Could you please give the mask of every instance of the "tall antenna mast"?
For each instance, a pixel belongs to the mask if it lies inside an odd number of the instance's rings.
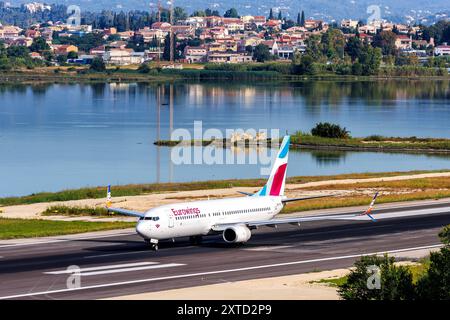
[[[174,61],[174,49],[175,45],[174,40],[174,34],[173,29],[174,19],[173,14],[174,16],[174,9],[173,4],[174,0],[170,0],[170,26],[170,62],[173,63]]]
[[[161,2],[162,1],[158,0],[158,12],[157,16],[158,22],[161,22]]]

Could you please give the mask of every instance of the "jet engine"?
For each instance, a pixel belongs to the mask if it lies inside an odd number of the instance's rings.
[[[250,238],[251,236],[251,232],[246,226],[242,225],[238,226],[233,226],[228,228],[223,231],[223,238],[225,242],[230,243],[243,243],[247,242]]]

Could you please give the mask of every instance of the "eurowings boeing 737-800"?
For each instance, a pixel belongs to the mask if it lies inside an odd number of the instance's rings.
[[[356,216],[367,215],[371,220],[376,221],[370,214],[378,193],[374,197],[368,210],[360,215],[349,214],[308,216],[292,218],[274,218],[281,211],[286,203],[328,196],[322,196],[288,199],[284,194],[290,140],[290,136],[285,136],[283,140],[268,181],[256,194],[241,192],[247,196],[233,198],[186,202],[160,206],[144,212],[139,212],[111,207],[111,191],[108,185],[107,206],[108,211],[139,218],[136,227],[137,233],[157,251],[159,240],[172,239],[179,237],[190,237],[192,242],[199,242],[202,236],[221,233],[225,242],[230,243],[246,243],[251,237],[251,230],[263,226],[273,227],[282,224],[299,225],[304,222],[326,220],[354,220]]]

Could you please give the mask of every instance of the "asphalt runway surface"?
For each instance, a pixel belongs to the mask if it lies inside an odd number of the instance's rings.
[[[271,277],[348,267],[363,254],[404,251],[433,248],[440,245],[438,234],[444,225],[450,224],[450,202],[409,207],[375,210],[373,215],[381,217],[385,213],[389,218],[379,220],[375,223],[369,220],[353,221],[308,222],[299,226],[280,226],[276,229],[270,228],[261,228],[252,232],[252,238],[244,245],[227,245],[222,239],[221,235],[206,237],[201,245],[191,245],[186,237],[177,239],[175,243],[170,241],[160,242],[159,251],[153,252],[135,233],[126,231],[121,234],[88,237],[81,235],[72,239],[52,240],[0,245],[0,299],[95,299],[234,281]]]

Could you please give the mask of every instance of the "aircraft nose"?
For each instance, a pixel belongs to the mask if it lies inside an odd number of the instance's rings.
[[[136,231],[140,236],[144,238],[148,238],[148,235],[150,231],[150,225],[146,223],[140,222],[139,222],[136,227]]]

